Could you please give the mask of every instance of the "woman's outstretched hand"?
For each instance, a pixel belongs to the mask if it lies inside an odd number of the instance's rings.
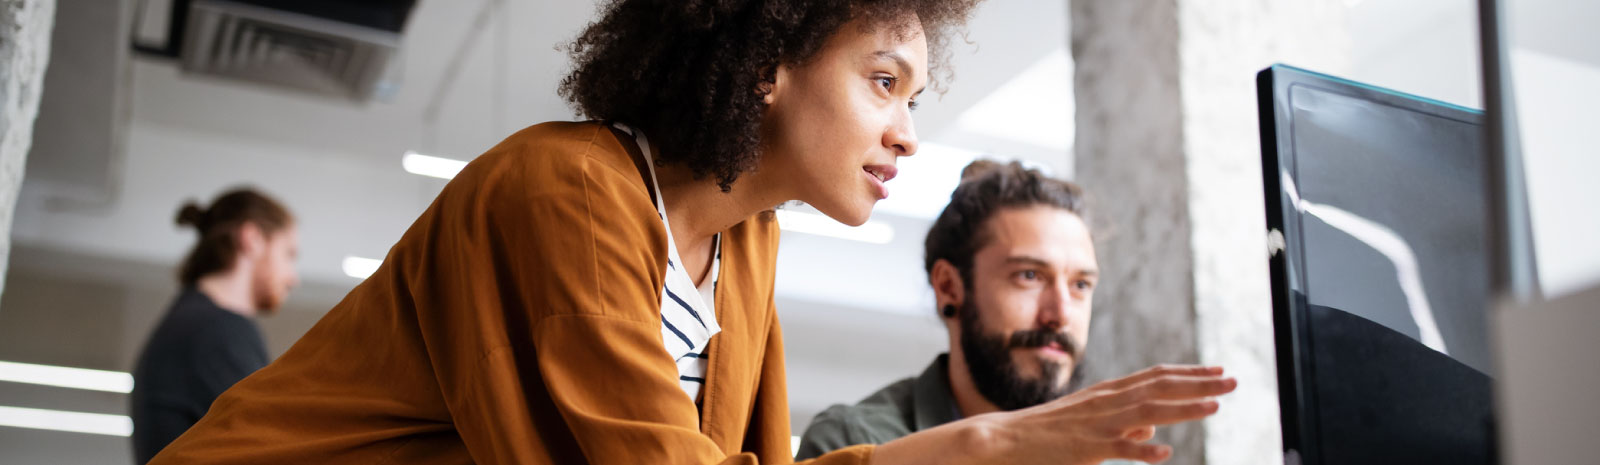
[[[874,452],[873,465],[891,465],[905,463],[1004,463],[1022,465],[1093,465],[1109,459],[1125,459],[1156,463],[1168,459],[1172,453],[1170,446],[1150,443],[1155,427],[1201,419],[1215,413],[1219,406],[1214,397],[1234,391],[1238,381],[1224,376],[1221,367],[1168,365],[1153,367],[1119,379],[1102,382],[1056,400],[1027,409],[980,415],[917,433],[883,445]]]

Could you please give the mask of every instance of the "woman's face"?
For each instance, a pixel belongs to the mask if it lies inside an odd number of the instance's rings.
[[[763,122],[764,154],[761,170],[775,170],[768,179],[778,178],[799,199],[840,222],[858,226],[867,220],[874,204],[890,195],[884,182],[895,176],[897,157],[915,154],[918,143],[910,112],[928,80],[927,44],[918,21],[913,16],[908,27],[868,27],[859,19],[841,27],[806,64],[778,67]]]

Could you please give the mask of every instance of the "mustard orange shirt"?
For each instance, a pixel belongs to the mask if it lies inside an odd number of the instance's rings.
[[[389,464],[746,464],[791,462],[790,433],[780,329],[773,297],[778,228],[772,213],[762,213],[724,231],[716,319],[724,330],[708,345],[709,364],[699,409],[679,388],[677,367],[661,342],[660,297],[668,252],[665,230],[648,193],[637,148],[600,123],[545,123],[513,135],[465,167],[391,249],[382,266],[335,307],[281,358],[224,392],[201,421],[160,453],[153,464]],[[857,446],[815,459],[817,464],[865,464],[873,446]]]

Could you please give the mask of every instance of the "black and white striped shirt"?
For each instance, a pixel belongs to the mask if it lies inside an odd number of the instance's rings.
[[[665,282],[661,299],[662,340],[666,350],[676,361],[680,386],[689,397],[697,400],[704,384],[708,359],[705,350],[711,338],[721,331],[715,316],[715,291],[719,275],[721,254],[720,233],[714,239],[714,254],[709,273],[699,285],[695,284],[684,269],[674,241],[655,173],[653,155],[647,139],[642,132],[617,123],[619,129],[634,136],[648,167],[657,209],[667,233],[669,258],[665,272]]]

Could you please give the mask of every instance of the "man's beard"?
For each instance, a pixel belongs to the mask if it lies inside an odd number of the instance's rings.
[[[254,305],[255,316],[260,317],[274,316],[284,302],[286,296],[274,290],[272,281],[264,274],[258,270],[252,280],[251,300]]]
[[[1057,386],[1057,380],[1062,370],[1071,368],[1068,363],[1041,359],[1039,376],[1032,379],[1026,378],[1019,372],[1011,353],[1014,348],[1038,348],[1055,341],[1081,367],[1082,344],[1065,333],[1043,329],[1017,330],[1009,338],[1002,334],[990,334],[979,320],[974,298],[970,298],[963,304],[959,318],[961,329],[961,346],[969,374],[979,393],[1002,410],[1010,411],[1038,405],[1061,397],[1075,390],[1081,379],[1082,369],[1073,369],[1069,382]]]

